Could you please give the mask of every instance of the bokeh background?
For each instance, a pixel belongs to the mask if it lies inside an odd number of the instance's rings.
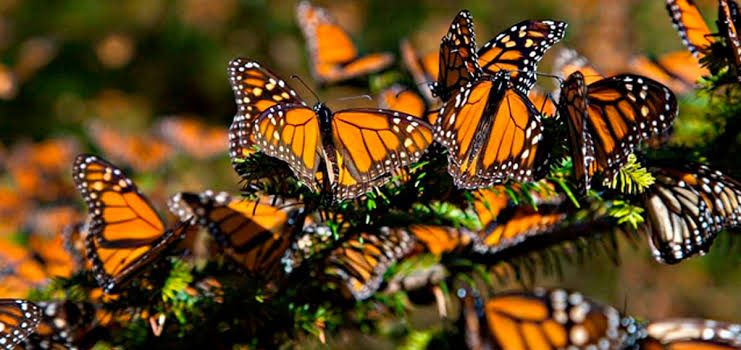
[[[82,150],[109,156],[95,135],[110,131],[142,138],[142,157],[150,153],[147,142],[161,142],[162,135],[155,130],[161,118],[176,116],[193,118],[224,132],[236,110],[226,73],[227,62],[238,55],[256,59],[286,78],[295,73],[311,84],[304,43],[294,19],[295,1],[237,0],[134,0],[121,2],[90,0],[0,0],[0,231],[6,240],[33,225],[34,213],[64,201],[82,208],[69,179],[72,156]],[[556,0],[444,1],[439,0],[379,1],[347,1],[321,1],[353,35],[361,50],[398,52],[399,39],[407,36],[420,51],[435,50],[451,18],[463,7],[473,12],[479,43],[483,43],[513,23],[530,18],[564,19],[570,24],[563,44],[577,49],[605,71],[620,71],[633,53],[657,55],[683,48],[660,0]],[[538,284],[572,287],[635,315],[652,318],[694,316],[741,322],[741,258],[725,232],[710,254],[676,266],[663,266],[654,262],[643,240],[633,247],[622,243],[620,267],[601,257],[565,266],[563,278],[541,277]],[[238,192],[238,179],[230,167],[224,137],[222,153],[198,158],[176,147],[160,166],[129,165],[144,192],[152,195],[154,203],[163,204],[166,196],[181,190],[219,189]],[[61,190],[57,196],[46,191],[48,177],[25,185],[23,172],[44,157],[59,164]],[[317,91],[324,100],[369,93],[370,89],[340,87]],[[715,17],[715,0],[697,0],[710,19]],[[423,307],[411,322],[432,323]],[[540,69],[548,73],[552,54],[546,57]],[[552,79],[540,78],[543,87],[555,87]],[[374,103],[356,100],[342,103],[356,105]],[[310,93],[298,89],[311,102]],[[405,75],[400,64],[395,71]],[[518,288],[516,283],[502,288]]]

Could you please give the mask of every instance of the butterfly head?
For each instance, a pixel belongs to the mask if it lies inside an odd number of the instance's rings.
[[[314,112],[315,112],[320,123],[323,132],[324,131],[331,129],[331,125],[332,111],[328,108],[326,104],[321,102],[317,102],[313,107]]]

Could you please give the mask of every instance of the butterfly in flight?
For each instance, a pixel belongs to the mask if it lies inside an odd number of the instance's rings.
[[[145,267],[150,266],[166,250],[183,237],[189,226],[188,222],[179,222],[172,228],[166,228],[165,224],[147,198],[139,192],[137,186],[119,168],[105,160],[93,155],[82,154],[76,158],[73,168],[73,177],[79,191],[88,206],[88,231],[85,237],[87,257],[92,264],[94,277],[106,293],[115,292]]]
[[[467,340],[489,348],[513,350],[585,349],[621,349],[634,343],[641,336],[640,329],[632,318],[623,316],[613,307],[601,304],[586,297],[582,293],[557,289],[545,289],[537,287],[532,291],[515,291],[498,293],[482,302],[474,299],[470,291],[463,295],[464,300],[463,317],[466,321],[464,325]]]
[[[262,152],[287,163],[299,180],[315,192],[321,188],[330,192],[339,200],[354,198],[367,192],[374,187],[380,186],[389,181],[393,172],[418,160],[432,141],[432,131],[430,126],[419,118],[400,112],[382,109],[349,109],[332,112],[324,103],[317,103],[312,109],[283,81],[270,78],[263,84],[265,91],[260,90],[260,95],[281,97],[280,102],[262,112],[255,120],[252,128],[256,143]],[[261,70],[260,65],[255,62],[244,63],[244,70]]]
[[[338,25],[336,21],[326,9],[313,5],[307,1],[303,1],[298,4],[296,11],[297,20],[308,46],[310,59],[310,69],[315,80],[321,84],[331,84],[357,78],[384,70],[393,64],[394,56],[390,53],[375,53],[364,55],[359,55],[358,50],[347,32]]]
[[[352,296],[357,300],[368,299],[382,284],[384,275],[388,268],[410,252],[413,247],[412,240],[406,230],[383,228],[378,234],[360,233],[352,235],[329,253],[325,260],[324,273],[328,278],[341,280],[343,285],[342,291],[348,296]]]
[[[303,227],[303,211],[301,206],[290,202],[274,203],[268,198],[257,201],[235,198],[224,192],[205,191],[201,193],[180,192],[168,200],[168,209],[182,220],[192,218],[193,222],[205,228],[224,251],[235,263],[251,274],[265,276],[275,273],[281,259],[289,248],[295,236]]]
[[[649,322],[646,327],[647,337],[639,342],[639,348],[649,350],[729,350],[741,348],[741,325],[722,322],[713,320],[681,318],[667,319]]]
[[[591,176],[599,172],[603,173],[605,180],[609,180],[625,163],[628,157],[639,146],[640,142],[660,137],[666,134],[673,123],[678,113],[676,97],[667,87],[651,79],[636,75],[625,74],[604,78],[587,85],[583,74],[578,71],[571,74],[562,85],[559,100],[559,114],[566,117],[575,175],[578,187],[583,193],[591,187]]]
[[[24,300],[8,299],[0,299],[0,348],[7,350],[14,350],[15,346],[25,340],[28,336],[34,332],[41,319],[41,309],[33,303]]]
[[[741,225],[741,183],[720,172],[698,164],[687,164],[683,166],[662,166],[649,168],[657,181],[643,194],[643,203],[646,210],[646,220],[644,228],[648,236],[654,257],[659,261],[671,264],[676,263],[696,254],[703,254],[707,252],[718,233],[722,230]]]

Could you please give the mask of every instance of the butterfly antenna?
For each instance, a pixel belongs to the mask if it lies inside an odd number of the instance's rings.
[[[370,95],[366,94],[362,94],[364,95],[351,96],[338,98],[334,100],[337,101],[344,101],[356,99],[366,99],[370,101],[373,101],[373,99]]]
[[[555,79],[559,82],[559,85],[561,85],[565,82],[564,81],[563,77],[552,74],[547,73],[535,72],[536,75],[548,77]]]
[[[319,101],[320,103],[320,100],[318,96],[313,89],[312,89],[308,86],[302,78],[297,75],[292,75],[291,78],[296,80],[300,82],[314,97],[318,104]]]

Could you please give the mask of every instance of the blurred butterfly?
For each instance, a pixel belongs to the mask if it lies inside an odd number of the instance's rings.
[[[655,80],[665,85],[677,94],[685,94],[693,90],[696,86],[696,82],[703,76],[711,74],[707,69],[700,66],[690,52],[686,51],[680,51],[662,55],[654,59],[645,56],[637,55],[631,58],[628,64],[631,72],[645,76]]]
[[[514,88],[525,94],[535,85],[537,65],[547,50],[563,38],[567,26],[565,22],[548,20],[538,21],[523,21],[498,34],[495,38],[485,44],[477,51],[472,19],[468,10],[462,10],[454,19],[446,36],[441,39],[437,81],[433,86],[433,94],[447,102],[452,95],[469,83],[476,82],[483,73],[490,75],[500,71],[507,71],[511,77]]]
[[[95,313],[95,309],[92,304],[86,303],[78,303],[67,301],[54,301],[50,302],[39,302],[38,306],[41,310],[41,319],[36,331],[27,338],[22,344],[23,350],[42,349],[65,350],[79,349],[76,345],[83,336],[85,332],[93,326]]]
[[[604,78],[604,75],[595,67],[591,64],[587,58],[579,54],[576,50],[568,48],[560,48],[556,53],[553,62],[553,71],[555,75],[562,77],[567,77],[576,71],[580,71],[584,77],[585,84],[590,84]]]
[[[326,9],[313,5],[307,1],[301,1],[297,7],[296,12],[298,23],[307,42],[310,58],[310,69],[315,80],[321,84],[331,84],[360,77],[386,69],[394,62],[394,56],[390,53],[375,53],[359,56],[358,51],[347,32],[337,24],[335,20]]]
[[[388,268],[407,254],[413,247],[411,239],[406,230],[383,228],[378,234],[362,233],[355,234],[329,253],[326,259],[324,271],[325,275],[332,279],[337,279],[342,281],[343,286],[342,290],[348,297],[352,296],[357,300],[362,300],[371,296],[382,284],[384,275]]]
[[[659,261],[670,264],[677,263],[693,255],[706,253],[719,231],[741,225],[741,183],[720,172],[698,164],[690,164],[685,166],[677,165],[650,168],[656,181],[643,196],[643,203],[646,210],[646,221],[645,226],[654,257]]]
[[[163,119],[158,123],[157,128],[165,141],[173,147],[184,152],[189,156],[199,159],[204,159],[219,155],[227,151],[228,133],[223,127],[209,126],[195,118],[175,117],[168,117]]]
[[[531,237],[550,233],[562,224],[567,214],[560,206],[564,198],[555,194],[549,197],[542,197],[532,194],[537,202],[536,206],[525,204],[516,205],[510,202],[509,198],[502,186],[497,186],[491,189],[482,189],[474,192],[474,199],[473,208],[483,228],[477,234],[478,238],[476,247],[474,248],[477,252],[492,255],[506,250],[528,241]]]
[[[580,192],[584,193],[591,187],[591,177],[600,171],[607,182],[619,170],[641,142],[662,136],[668,132],[678,113],[676,97],[667,87],[651,79],[636,75],[623,74],[602,79],[587,85],[580,71],[571,74],[562,85],[559,101],[559,114],[565,116],[568,129],[574,172]]]
[[[472,245],[475,239],[475,234],[463,228],[457,228],[444,226],[426,225],[411,225],[408,230],[416,240],[420,242],[426,251],[437,256],[444,254],[457,253],[468,250]]]
[[[124,133],[110,127],[101,122],[93,122],[89,127],[89,134],[96,146],[100,148],[102,152],[116,161],[127,165],[138,171],[145,172],[150,172],[164,165],[173,156],[173,149],[167,144],[161,141],[156,137],[148,132],[132,134]]]
[[[42,201],[57,201],[67,198],[72,198],[72,185],[69,181],[68,174],[68,168],[79,148],[78,143],[71,138],[55,138],[36,143],[19,142],[13,147],[4,164],[12,178],[18,192],[23,194],[24,198]]]
[[[77,208],[71,205],[59,204],[61,205],[47,206],[41,207],[34,210],[27,214],[25,222],[23,226],[23,230],[32,236],[39,235],[49,238],[53,236],[58,236],[68,224],[81,220],[82,216]]]
[[[683,319],[668,319],[650,322],[646,327],[648,337],[639,342],[640,349],[655,350],[728,350],[741,348],[741,325],[702,319]]]
[[[13,350],[15,346],[24,340],[35,331],[41,319],[41,311],[39,307],[30,302],[24,300],[6,299],[0,299],[0,329],[0,348],[7,350]]]
[[[532,292],[510,292],[498,293],[481,304],[464,303],[463,316],[465,323],[466,337],[469,343],[479,344],[483,347],[512,350],[521,349],[541,350],[556,349],[621,349],[633,344],[640,335],[639,328],[631,318],[621,316],[615,308],[592,301],[580,293],[557,289],[548,290],[536,287]]]
[[[475,188],[488,187],[511,179],[517,181],[525,182],[534,180],[540,169],[544,167],[544,162],[539,162],[542,151],[538,153],[538,144],[541,140],[542,126],[539,113],[527,96],[519,90],[514,88],[508,74],[504,71],[499,71],[493,76],[485,76],[473,83],[469,83],[441,107],[434,131],[436,140],[448,149],[448,171],[453,178],[455,185],[460,188]]]
[[[25,219],[27,218],[31,208],[36,203],[21,195],[21,191],[14,187],[10,186],[0,185],[0,196],[3,200],[0,203],[0,236],[8,236],[18,233],[19,229],[24,223]]]
[[[22,298],[27,297],[30,291],[49,282],[49,276],[43,264],[34,258],[33,254],[25,247],[10,242],[3,239],[0,242],[0,293],[3,297]]]
[[[155,261],[167,249],[180,239],[189,226],[187,222],[180,222],[172,228],[166,228],[164,223],[146,197],[139,192],[137,186],[118,168],[107,161],[95,156],[82,154],[76,158],[73,168],[73,177],[80,193],[88,206],[88,232],[85,238],[87,256],[93,266],[93,273],[98,283],[106,293],[114,292],[127,282],[137,273]]]
[[[432,95],[431,91],[428,87],[430,83],[436,81],[438,76],[439,62],[439,53],[434,51],[419,56],[408,40],[404,39],[400,42],[400,50],[405,66],[412,76],[415,83],[418,87],[423,96],[428,103],[432,103],[436,102],[436,98]]]
[[[169,210],[183,220],[190,218],[207,230],[227,255],[241,267],[252,274],[267,276],[273,275],[279,267],[281,259],[289,248],[296,233],[302,229],[302,207],[293,203],[273,203],[269,200],[256,201],[234,198],[224,192],[215,193],[211,191],[206,191],[199,194],[184,192],[174,195],[168,202]]]
[[[35,260],[39,262],[43,267],[48,278],[59,277],[69,278],[74,272],[79,270],[82,266],[77,264],[73,257],[64,247],[64,243],[61,231],[51,237],[43,235],[37,234],[28,236],[28,247]]]
[[[64,248],[72,257],[74,259],[77,266],[83,267],[87,270],[92,269],[92,266],[86,258],[87,255],[85,249],[85,238],[88,232],[87,224],[82,222],[78,222],[67,225],[62,232],[62,237]]]
[[[312,109],[293,92],[290,97],[267,109],[254,121],[254,135],[261,152],[286,162],[300,181],[316,193],[320,188],[330,192],[339,200],[354,198],[384,184],[391,178],[389,174],[418,160],[432,141],[432,129],[427,123],[411,115],[384,109],[349,109],[333,112],[322,103],[317,103]],[[281,83],[272,83],[266,94]],[[249,68],[260,67],[255,63],[246,63]]]

